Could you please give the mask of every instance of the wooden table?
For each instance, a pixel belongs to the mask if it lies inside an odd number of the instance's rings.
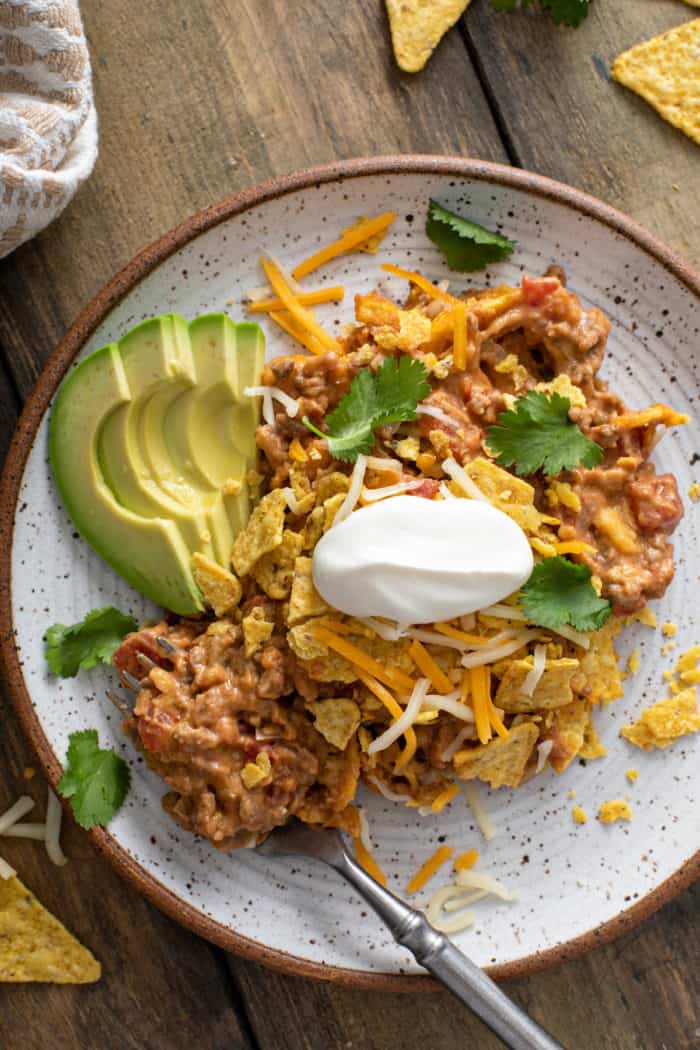
[[[93,61],[100,126],[100,155],[93,177],[56,224],[0,264],[0,452],[4,453],[16,417],[44,362],[76,313],[137,249],[195,210],[248,184],[307,165],[355,155],[408,152],[451,153],[504,162],[536,170],[589,191],[632,215],[697,263],[700,252],[698,148],[658,118],[640,99],[609,81],[609,62],[623,48],[694,16],[679,0],[595,0],[588,21],[577,31],[556,28],[543,18],[493,14],[489,0],[474,0],[468,15],[445,39],[424,73],[401,75],[393,64],[382,0],[82,0]],[[67,826],[63,838],[71,864],[54,870],[32,843],[3,841],[3,852],[35,891],[101,958],[105,976],[93,987],[0,986],[0,1040],[3,1050],[219,1050],[298,1048],[371,1050],[492,1049],[501,1044],[444,992],[413,997],[356,991],[281,976],[217,950],[171,922],[122,883],[75,826]],[[615,943],[557,969],[509,984],[508,992],[573,1050],[698,1050],[700,1046],[700,893],[696,887]],[[33,760],[6,701],[1,699],[0,808],[27,789],[45,804],[40,776],[26,782],[22,772]]]

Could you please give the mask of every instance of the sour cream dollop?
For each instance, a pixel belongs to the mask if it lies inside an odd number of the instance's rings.
[[[533,567],[533,554],[524,532],[511,518],[488,503],[465,499],[435,501],[399,495],[355,511],[346,520],[330,529],[318,542],[313,557],[313,581],[320,594],[331,606],[349,615],[383,617],[407,624],[441,622],[487,607],[513,593],[529,578]]]

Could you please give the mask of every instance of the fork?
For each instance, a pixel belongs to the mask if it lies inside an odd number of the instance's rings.
[[[275,829],[256,850],[267,857],[278,858],[291,856],[312,858],[330,865],[347,880],[387,926],[397,943],[408,949],[419,964],[429,971],[469,1008],[512,1050],[565,1050],[562,1046],[505,995],[492,979],[465,955],[443,934],[434,928],[423,914],[409,906],[371,877],[360,865],[348,849],[342,834],[338,830],[314,828],[295,820]]]

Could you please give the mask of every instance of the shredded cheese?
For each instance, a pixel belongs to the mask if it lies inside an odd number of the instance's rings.
[[[453,362],[455,369],[459,371],[465,371],[467,363],[467,315],[466,304],[463,302],[458,302],[453,306],[454,321]]]
[[[426,916],[433,926],[441,932],[448,934],[460,932],[474,924],[475,916],[473,912],[466,909],[466,903],[460,914],[452,917],[444,918],[442,913],[446,903],[456,898],[464,899],[465,895],[459,888],[451,884],[437,890],[432,896],[426,910]]]
[[[389,801],[400,803],[406,803],[408,799],[408,794],[400,794],[391,790],[379,779],[371,775],[366,775],[366,780],[375,786],[381,795]]]
[[[293,418],[297,416],[298,412],[298,402],[278,387],[274,386],[252,386],[244,388],[243,392],[245,396],[252,397],[258,396],[263,397],[268,394],[283,405],[289,417]]]
[[[431,804],[430,808],[433,812],[440,813],[445,807],[460,791],[460,786],[457,784],[452,784],[437,795]]]
[[[546,645],[539,644],[534,647],[533,664],[533,669],[529,671],[524,680],[521,687],[521,693],[528,697],[532,697],[545,670],[546,664]]]
[[[461,466],[451,456],[442,461],[442,468],[444,472],[448,474],[465,493],[468,497],[480,500],[487,503],[491,502],[488,498],[478,487]]]
[[[440,756],[441,760],[445,762],[450,762],[454,756],[460,749],[467,738],[472,738],[474,731],[471,723],[460,730]]]
[[[11,826],[17,822],[24,816],[33,809],[35,802],[30,796],[20,796],[12,806],[0,816],[0,834],[4,834]]]
[[[405,629],[400,625],[387,623],[372,617],[359,618],[359,622],[368,627],[384,640],[395,642],[405,635]]]
[[[299,512],[300,505],[291,487],[286,487],[281,491],[283,491],[288,507],[292,514],[298,514]]]
[[[482,745],[488,743],[492,734],[489,713],[489,681],[490,673],[487,667],[483,666],[471,668],[470,675],[470,683],[474,715],[478,737]]]
[[[14,877],[16,873],[15,869],[10,866],[1,856],[0,859],[0,879],[8,879]]]
[[[368,745],[368,754],[374,754],[387,748],[411,727],[415,717],[419,712],[429,684],[427,679],[423,678],[418,680],[405,708],[398,719],[383,733]]]
[[[435,623],[434,626],[435,631],[447,637],[461,642],[467,647],[471,648],[489,645],[493,639],[468,633],[464,631],[457,629],[446,623]],[[448,644],[443,642],[442,644]]]
[[[477,861],[480,855],[478,850],[474,849],[470,849],[454,858],[453,863],[453,869],[456,871],[471,869]]]
[[[582,541],[567,541],[565,542],[556,542],[553,545],[557,554],[561,555],[570,554],[579,554],[587,552],[595,553],[596,548]]]
[[[287,312],[274,312],[269,315],[271,320],[279,327],[312,353],[318,356],[326,352],[324,347],[317,338],[309,333]]]
[[[367,456],[367,468],[380,472],[399,473],[404,469],[402,463],[396,459],[388,457]]]
[[[475,668],[495,662],[515,652],[528,642],[538,637],[541,632],[536,630],[522,630],[510,639],[497,646],[488,647],[482,650],[464,655],[461,660],[463,666],[469,668]]]
[[[414,680],[396,668],[386,668],[362,650],[345,639],[339,637],[329,630],[316,624],[312,624],[310,628],[319,641],[333,649],[362,671],[372,676],[392,688],[398,688],[404,691],[412,690],[416,684]]]
[[[412,491],[424,484],[424,479],[416,479],[411,481],[403,482],[387,486],[371,489],[364,486],[361,491],[361,501],[364,503],[370,503],[396,496],[403,493]]]
[[[303,306],[311,306],[333,301],[343,301],[345,290],[342,284],[312,291],[297,293],[296,298]],[[283,311],[287,308],[280,298],[262,298],[248,304],[247,309],[249,313],[268,313],[278,311]]]
[[[54,792],[49,787],[47,799],[46,832],[45,844],[47,853],[51,861],[58,866],[67,864],[67,859],[60,846],[60,836],[62,816],[62,808]]]
[[[340,347],[336,340],[325,331],[310,311],[300,304],[295,295],[284,280],[277,266],[270,260],[263,257],[260,261],[263,269],[275,293],[282,301],[286,309],[310,334],[314,336],[325,349],[340,352]]]
[[[374,236],[385,230],[392,224],[396,217],[396,212],[387,212],[359,224],[353,229],[347,231],[338,239],[315,253],[294,268],[293,273],[294,280],[300,280],[327,262],[360,246]]]
[[[455,420],[442,410],[436,406],[419,403],[416,407],[416,413],[419,415],[424,415],[432,417],[452,427],[455,425]]]
[[[437,872],[443,864],[453,856],[454,850],[450,847],[444,845],[439,847],[423,865],[419,869],[406,886],[405,891],[410,894],[414,894],[423,888],[427,883]]]
[[[423,674],[433,685],[439,693],[448,694],[453,691],[453,684],[442,669],[438,665],[419,639],[414,639],[409,649],[410,655],[416,665]]]
[[[371,853],[364,844],[360,836],[353,838],[355,854],[357,860],[364,870],[381,885],[385,887],[387,883],[386,876],[380,868]]]
[[[538,774],[542,772],[552,750],[554,742],[551,738],[540,742],[537,746],[538,755],[535,773]]]
[[[459,690],[449,696],[445,696],[430,694],[425,697],[425,704],[430,706],[436,710],[440,710],[445,711],[457,719],[473,725],[474,721],[474,713],[470,705],[464,702],[459,698],[461,691]]]
[[[358,454],[351,477],[348,492],[337,512],[333,521],[333,527],[346,519],[353,511],[359,499],[362,489],[367,466],[367,456],[364,454]]]
[[[46,823],[26,823],[16,822],[3,833],[6,837],[14,837],[32,839],[39,841],[45,841],[46,835]]]
[[[493,617],[526,622],[527,618],[522,611],[506,604],[496,604],[479,611],[484,615]],[[547,628],[547,630],[566,638],[585,649],[590,647],[590,637],[565,625],[555,628]]]
[[[393,696],[375,679],[369,675],[361,674],[360,679],[365,685],[385,706],[394,719],[398,721],[403,714],[403,710]],[[400,772],[411,760],[416,751],[417,743],[414,729],[409,724],[404,733],[406,744],[395,766],[395,772]]]
[[[475,821],[485,840],[490,841],[495,837],[496,831],[480,797],[476,786],[473,782],[469,781],[463,785],[463,790]]]
[[[391,264],[383,264],[380,269],[397,277],[407,280],[415,285],[432,298],[448,304],[453,304],[461,301],[439,287],[417,272],[408,271]]]

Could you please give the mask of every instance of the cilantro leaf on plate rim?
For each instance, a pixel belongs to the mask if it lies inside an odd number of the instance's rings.
[[[482,269],[490,263],[499,261],[511,254],[515,247],[515,242],[478,224],[463,218],[431,199],[426,220],[426,234],[446,257],[449,267],[454,270],[464,272],[471,272]]]

